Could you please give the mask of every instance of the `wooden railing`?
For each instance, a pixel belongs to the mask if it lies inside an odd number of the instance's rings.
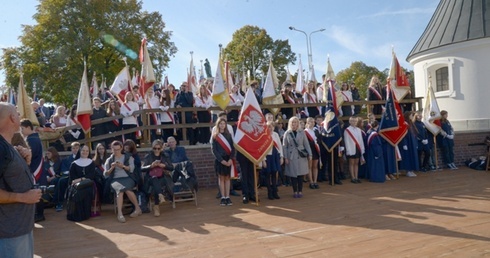
[[[187,124],[185,120],[185,112],[193,112],[211,110],[222,110],[218,107],[211,107],[208,109],[193,107],[187,108],[170,108],[168,112],[180,113],[182,119],[181,123],[164,125],[148,125],[148,117],[150,113],[159,112],[163,112],[159,109],[147,109],[136,111],[133,114],[141,115],[143,126],[119,131],[108,134],[92,137],[84,137],[86,138],[78,141],[82,144],[89,144],[93,142],[101,141],[126,134],[135,132],[139,130],[143,131],[142,139],[140,139],[140,143],[141,147],[146,147],[151,146],[149,130],[160,129],[182,129],[182,135],[183,139],[180,142],[181,145],[188,145],[188,141],[186,132],[188,128],[212,127],[215,123],[197,123]],[[261,105],[262,110],[276,108],[298,108],[324,106],[324,103],[309,103],[307,104],[301,103],[298,104]],[[370,105],[385,104],[386,101],[381,100],[379,101],[367,101],[345,102],[341,106],[356,105],[366,105],[366,110],[370,110]],[[124,117],[121,115],[114,116],[93,120],[91,125],[97,125],[103,123],[109,122],[115,119],[120,119]],[[412,103],[418,105],[413,109],[417,110],[422,107],[421,98],[417,98],[413,99],[405,99],[398,102],[403,103]],[[226,111],[236,110],[240,110],[242,106],[228,106]],[[78,124],[73,126],[65,127],[65,131],[79,128]],[[362,111],[360,116],[365,116],[366,112]],[[342,120],[348,120],[348,117],[341,117]],[[233,126],[236,122],[228,122]],[[69,146],[70,143],[66,143],[65,147]],[[380,115],[376,116],[379,120]]]

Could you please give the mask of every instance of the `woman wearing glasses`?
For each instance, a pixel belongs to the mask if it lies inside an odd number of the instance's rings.
[[[146,172],[145,180],[146,192],[151,194],[154,198],[154,207],[153,205],[154,216],[158,217],[160,214],[159,205],[165,202],[164,191],[162,185],[166,187],[167,192],[171,193],[173,189],[173,182],[169,172],[173,170],[173,166],[170,159],[163,150],[165,144],[160,140],[158,139],[152,142],[152,151],[143,158],[142,172]]]
[[[111,145],[113,154],[106,160],[104,176],[110,178],[112,188],[116,193],[117,197],[116,201],[117,205],[118,221],[122,223],[127,222],[122,212],[122,207],[124,194],[126,194],[135,208],[134,212],[129,215],[133,218],[143,214],[139,206],[135,195],[133,189],[137,183],[130,177],[130,173],[133,173],[134,169],[134,160],[131,154],[123,154],[123,144],[119,141],[114,141]]]

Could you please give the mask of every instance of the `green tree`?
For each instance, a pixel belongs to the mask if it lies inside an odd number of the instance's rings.
[[[365,99],[367,95],[367,89],[371,80],[372,76],[377,75],[381,83],[385,83],[387,76],[384,72],[380,71],[374,66],[369,66],[360,61],[357,61],[352,63],[350,67],[340,71],[336,75],[336,80],[338,84],[344,82],[354,82],[359,91],[360,95],[361,95],[361,99]]]
[[[135,0],[120,1],[110,0],[105,1],[99,0],[42,0],[37,8],[37,12],[33,17],[37,24],[30,26],[24,26],[20,47],[4,49],[1,61],[6,73],[6,81],[9,86],[16,86],[19,79],[19,68],[23,68],[24,78],[27,83],[36,82],[39,95],[52,102],[67,104],[71,103],[77,96],[85,59],[87,63],[89,77],[96,71],[100,85],[101,76],[106,77],[109,85],[114,77],[124,66],[123,57],[127,57],[128,66],[140,68],[138,54],[142,39],[145,35],[148,39],[148,48],[158,81],[171,56],[178,50],[170,39],[172,33],[164,30],[165,26],[160,13],[142,11],[142,2]],[[29,92],[33,89],[28,87]]]
[[[256,72],[255,80],[267,74],[269,63],[269,54],[272,58],[273,64],[278,74],[279,81],[284,81],[286,76],[286,66],[289,62],[294,64],[296,60],[295,54],[291,50],[288,40],[273,40],[267,33],[267,31],[256,26],[246,25],[233,33],[232,40],[223,50],[225,58],[230,61],[232,69],[237,72],[250,70],[253,75],[254,68]]]

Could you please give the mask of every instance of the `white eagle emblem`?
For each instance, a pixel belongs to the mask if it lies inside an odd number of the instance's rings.
[[[246,114],[243,115],[243,119],[240,124],[240,128],[245,132],[251,134],[253,134],[255,138],[256,137],[263,133],[266,127],[265,128],[263,116],[258,111],[254,110],[253,110]]]

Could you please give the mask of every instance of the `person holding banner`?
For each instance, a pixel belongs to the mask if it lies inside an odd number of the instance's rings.
[[[312,159],[312,151],[305,132],[299,129],[299,120],[296,116],[289,118],[288,124],[288,128],[284,135],[283,144],[285,171],[285,175],[289,177],[292,185],[294,194],[293,195],[294,198],[299,198],[303,197],[302,189],[303,187],[303,179],[304,175],[308,174],[308,161]]]
[[[413,172],[419,169],[419,159],[417,149],[417,142],[416,129],[413,121],[415,120],[415,113],[412,111],[406,111],[404,114],[405,123],[409,124],[408,130],[405,136],[399,144],[401,147],[400,152],[401,156],[400,167],[401,170],[406,170],[406,177],[414,177],[418,176]]]
[[[370,182],[377,182],[382,183],[388,180],[392,180],[389,176],[385,174],[385,166],[381,137],[378,133],[379,124],[376,120],[371,123],[372,128],[368,131],[367,148],[367,160],[368,178]]]
[[[359,162],[360,160],[361,165],[365,163],[365,161],[363,157],[365,150],[361,129],[357,127],[358,120],[357,117],[350,117],[349,122],[350,126],[345,129],[344,134],[345,153],[348,160],[350,176],[351,176],[351,183],[357,184],[362,182],[358,179]]]
[[[274,122],[270,121],[266,123],[272,134],[273,144],[274,145],[270,152],[267,155],[262,165],[263,167],[263,172],[265,173],[268,193],[268,200],[281,199],[278,195],[277,184],[277,173],[281,170],[281,166],[284,161],[283,154],[283,150],[280,138],[278,134],[274,130],[275,126]]]
[[[454,153],[453,149],[454,145],[454,131],[450,123],[447,118],[449,113],[445,110],[441,110],[441,129],[442,129],[440,133],[437,137],[438,144],[441,148],[443,159],[446,164],[449,168],[453,170],[458,169],[454,163]]]
[[[219,118],[216,123],[216,127],[219,129],[212,133],[213,140],[212,145],[212,152],[215,159],[215,164],[216,172],[219,177],[219,186],[221,195],[220,206],[231,206],[232,202],[229,196],[230,192],[230,179],[231,171],[233,164],[233,158],[235,157],[236,153],[231,133],[227,130],[227,121],[223,118]]]

